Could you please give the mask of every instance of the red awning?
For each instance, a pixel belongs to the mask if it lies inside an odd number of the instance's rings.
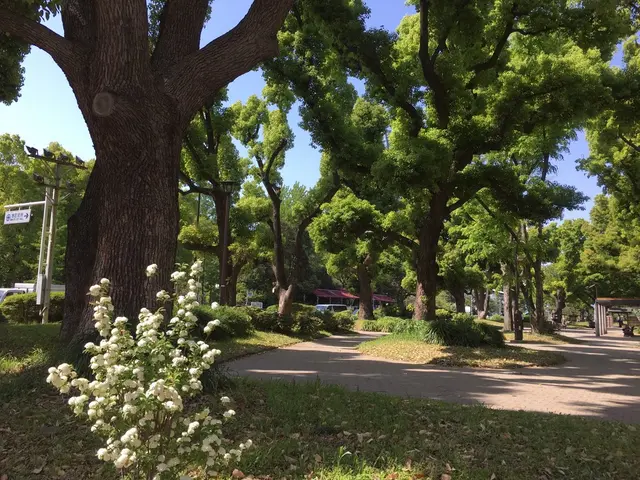
[[[379,294],[373,294],[372,298],[376,301],[381,302],[391,303],[395,303],[395,300],[392,298],[388,296]]]
[[[350,293],[345,290],[318,289],[317,289],[312,292],[318,297],[325,298],[355,299],[358,299],[359,297]]]
[[[312,292],[315,296],[322,298],[329,298],[350,299],[352,300],[359,299],[360,296],[354,295],[343,289],[339,290],[325,289],[317,289]],[[372,297],[374,301],[380,302],[391,303],[395,303],[395,300],[391,297],[385,295],[379,294],[373,294]]]

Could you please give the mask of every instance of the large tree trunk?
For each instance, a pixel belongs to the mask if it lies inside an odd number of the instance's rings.
[[[563,286],[556,289],[555,300],[556,298],[555,315],[556,321],[561,323],[562,321],[563,310],[566,305],[566,292]]]
[[[513,327],[512,302],[511,295],[512,293],[510,284],[505,280],[503,286],[503,307],[504,327],[504,331],[513,331]]]
[[[278,314],[282,316],[291,314],[292,310],[293,303],[294,297],[294,292],[295,288],[293,284],[286,289],[280,289],[278,292]]]
[[[373,260],[371,255],[367,255],[364,261],[358,265],[357,270],[359,285],[359,308],[358,317],[359,319],[370,320],[374,319],[372,297],[371,278],[368,269]]]
[[[450,293],[451,293],[454,298],[456,306],[456,313],[466,313],[465,304],[465,292],[463,288],[458,287],[458,288],[451,289]]]
[[[544,309],[544,298],[543,281],[542,262],[538,255],[536,259],[534,266],[535,294],[535,323],[537,327],[543,326],[546,320]]]
[[[231,270],[231,274],[229,278],[228,287],[228,305],[232,306],[236,306],[237,288],[238,279],[245,262],[237,262],[232,264]]]
[[[66,341],[82,345],[85,339],[94,336],[92,311],[87,294],[88,287],[105,276],[112,281],[111,295],[116,309],[116,315],[129,317],[135,323],[140,307],[156,308],[155,293],[162,288],[170,288],[169,276],[174,266],[179,221],[178,200],[178,173],[182,132],[172,126],[170,108],[143,97],[128,105],[130,110],[95,120],[89,124],[96,151],[96,162],[79,209],[69,220],[65,263],[67,283],[65,299],[65,313],[61,336]],[[153,263],[158,264],[158,276],[148,281],[144,268]]]
[[[218,301],[220,305],[235,305],[235,291],[230,291],[235,288],[230,285],[233,268],[233,261],[229,250],[229,246],[224,243],[225,233],[225,224],[224,220],[226,213],[226,194],[215,192],[213,196],[216,212],[216,221],[218,233],[218,244],[217,255],[220,267],[222,269],[224,258],[228,259],[225,271],[225,278],[220,280],[220,296]],[[229,244],[231,243],[231,236],[229,233]]]
[[[439,268],[437,261],[438,242],[442,231],[447,213],[446,205],[449,198],[448,189],[444,188],[434,194],[431,201],[429,213],[420,230],[418,251],[416,257],[417,287],[414,314],[414,319],[429,320],[435,319],[436,307],[437,283]]]
[[[475,305],[477,312],[477,317],[480,319],[486,319],[488,311],[488,305],[489,295],[487,291],[484,287],[480,287],[474,290],[474,299]]]

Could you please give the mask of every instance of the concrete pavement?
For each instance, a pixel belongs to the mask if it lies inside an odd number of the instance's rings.
[[[423,397],[466,404],[481,403],[494,408],[517,410],[527,410],[587,416],[640,424],[640,344],[634,339],[624,339],[616,328],[605,337],[595,338],[591,330],[567,331],[561,333],[585,340],[586,344],[546,345],[525,345],[529,348],[549,349],[563,353],[568,360],[565,364],[555,367],[503,370],[460,368],[410,364],[376,358],[360,354],[356,348],[359,343],[375,338],[378,334],[365,333],[335,336],[312,342],[306,342],[237,360],[228,364],[231,370],[239,374],[261,379],[321,381],[325,383],[338,384],[350,389],[413,397]]]

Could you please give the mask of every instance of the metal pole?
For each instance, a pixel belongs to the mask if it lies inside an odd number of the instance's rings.
[[[231,194],[225,192],[224,198],[225,206],[224,204],[223,243],[222,241],[223,247],[221,258],[220,273],[220,305],[227,305],[226,297],[227,265],[228,259],[229,227],[230,205],[230,198]]]
[[[56,163],[55,172],[55,179],[54,186],[50,189],[52,190],[50,223],[49,224],[49,234],[47,252],[46,266],[45,283],[44,302],[42,316],[42,323],[48,323],[49,319],[50,305],[50,298],[53,272],[56,225],[56,216],[59,194],[59,189],[61,177],[61,166]]]
[[[42,227],[40,244],[40,248],[37,272],[36,281],[36,305],[42,305],[44,297],[44,272],[43,274],[45,256],[46,244],[48,229],[50,198],[51,193],[49,186],[45,190],[45,199],[44,203]]]

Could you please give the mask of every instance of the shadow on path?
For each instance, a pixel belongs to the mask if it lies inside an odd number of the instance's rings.
[[[379,334],[366,333],[346,336],[336,336],[312,342],[306,342],[238,360],[228,364],[231,370],[239,374],[261,379],[320,380],[327,383],[338,384],[351,389],[414,397],[424,397],[467,404],[482,403],[495,408],[538,411],[598,417],[630,423],[640,423],[640,347],[615,336],[615,331],[606,337],[596,338],[588,331],[563,332],[563,334],[584,340],[586,344],[546,345],[524,345],[528,347],[561,352],[567,359],[567,363],[554,367],[499,370],[418,365],[370,357],[359,353],[356,347],[362,342],[376,338]]]

